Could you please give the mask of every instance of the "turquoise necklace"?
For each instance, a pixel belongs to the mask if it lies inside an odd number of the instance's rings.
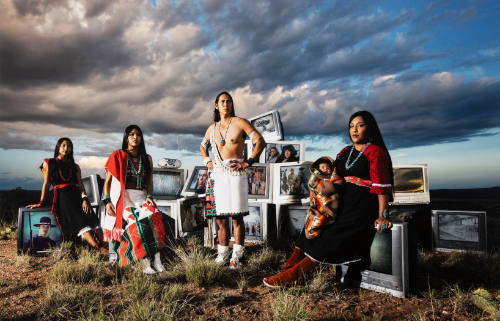
[[[353,151],[355,149],[354,144],[351,149],[347,161],[346,159],[345,168],[348,170],[354,166],[354,165],[358,160],[370,144],[371,143],[367,143],[359,153],[357,157],[353,160],[355,161],[350,162]]]
[[[221,122],[220,120],[219,125],[219,133],[221,137],[220,144],[222,146],[224,146],[226,142],[225,141],[225,137],[227,137],[227,133],[232,120],[232,118],[231,116],[228,124],[226,128],[225,134],[223,137],[221,131],[220,132]]]
[[[139,163],[138,170],[136,170],[135,166],[131,159],[131,155],[129,153],[130,157],[128,159],[129,165],[136,176],[137,178],[136,186],[141,186],[142,184],[142,158],[139,154]]]

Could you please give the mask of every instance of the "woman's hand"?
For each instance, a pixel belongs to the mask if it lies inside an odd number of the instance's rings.
[[[41,203],[37,203],[35,204],[27,205],[26,207],[31,209],[34,208],[38,208],[42,206],[42,205]]]
[[[153,199],[148,197],[147,199],[146,197],[146,202],[148,205],[156,207],[156,205]]]
[[[82,208],[84,212],[84,213],[89,214],[90,212],[91,207],[88,199],[86,198],[84,198],[82,204]]]
[[[114,217],[116,216],[115,209],[114,205],[110,202],[107,204],[106,205],[106,211],[108,215]]]
[[[392,226],[392,222],[391,222],[387,219],[383,217],[379,217],[375,220],[374,225],[376,227],[377,227],[377,231],[380,232],[384,229],[390,229]],[[377,223],[378,224],[378,228],[377,225]]]

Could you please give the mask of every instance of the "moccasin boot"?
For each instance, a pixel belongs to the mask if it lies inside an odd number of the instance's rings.
[[[146,257],[142,259],[144,268],[143,273],[151,275],[157,273],[151,266],[150,261],[151,260],[147,257]]]
[[[306,256],[298,263],[287,269],[282,271],[276,275],[263,279],[263,284],[269,287],[275,288],[294,285],[303,280],[303,275],[314,268],[318,264]]]
[[[163,266],[161,261],[160,252],[157,252],[154,256],[154,260],[153,265],[154,269],[158,272],[164,272],[165,270]]]
[[[225,246],[218,244],[217,250],[218,252],[218,254],[215,260],[215,263],[219,265],[225,265],[229,259],[230,257],[229,246]]]
[[[241,260],[243,259],[244,253],[244,246],[239,244],[235,244],[234,243],[233,248],[232,256],[230,260],[229,267],[231,269],[238,269],[242,266]]]
[[[289,258],[288,259],[285,265],[282,269],[282,271],[283,271],[293,266],[302,260],[305,256],[304,252],[300,249],[301,248],[296,247]]]

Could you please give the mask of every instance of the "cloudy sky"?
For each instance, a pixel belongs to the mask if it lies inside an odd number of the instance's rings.
[[[248,118],[275,108],[280,112],[287,139],[306,141],[306,158],[311,161],[322,155],[335,155],[347,142],[347,123],[349,115],[360,109],[370,110],[377,119],[395,164],[427,163],[432,188],[490,187],[500,185],[500,134],[500,39],[499,26],[500,2],[494,0],[446,1],[387,1],[177,0],[110,1],[92,0],[7,0],[0,3],[0,189],[20,187],[37,189],[42,185],[38,167],[42,159],[51,155],[58,137],[69,136],[74,140],[76,157],[85,174],[100,172],[108,154],[119,147],[124,126],[138,123],[145,133],[148,152],[156,159],[163,157],[180,158],[185,169],[202,163],[197,149],[202,136],[211,119],[213,100],[218,92],[228,90],[233,94],[237,115]]]

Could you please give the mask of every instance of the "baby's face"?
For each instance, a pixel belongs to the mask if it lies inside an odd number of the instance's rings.
[[[325,174],[331,175],[330,174],[332,173],[332,169],[331,169],[330,165],[329,165],[326,163],[323,163],[319,164],[319,171]]]

